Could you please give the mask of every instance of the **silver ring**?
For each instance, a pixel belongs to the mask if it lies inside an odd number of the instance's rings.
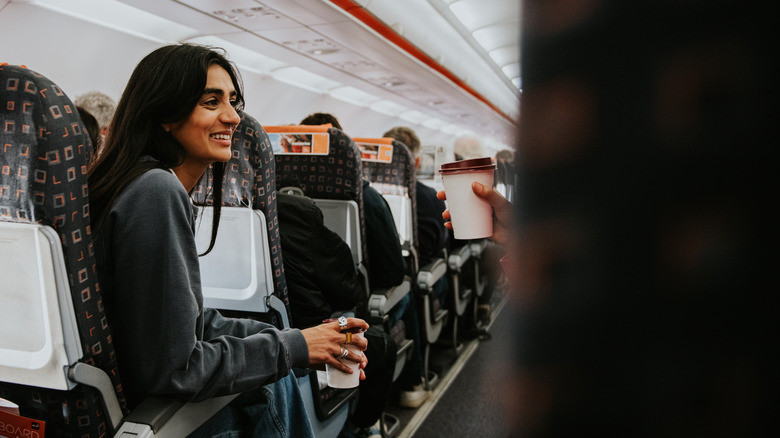
[[[346,358],[349,352],[348,350],[342,347],[341,348],[341,358]]]
[[[347,324],[347,318],[343,316],[338,318],[339,327],[343,329],[346,328]]]

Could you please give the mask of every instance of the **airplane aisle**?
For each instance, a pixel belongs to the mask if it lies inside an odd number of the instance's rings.
[[[514,336],[512,311],[505,308],[506,298],[502,291],[496,290],[493,296],[493,319],[488,328],[489,338],[484,340],[474,339],[467,342],[462,353],[442,377],[434,391],[432,399],[416,411],[412,419],[403,419],[405,427],[398,438],[471,437],[499,437],[506,436],[502,404],[507,400],[501,392],[507,385],[505,378],[509,369],[507,357],[510,353]],[[437,356],[448,355],[453,358],[451,351],[442,351],[443,347],[438,347]]]

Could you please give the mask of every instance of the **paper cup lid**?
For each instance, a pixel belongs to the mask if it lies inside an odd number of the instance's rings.
[[[477,158],[457,161],[448,163],[443,163],[440,169],[440,173],[447,173],[469,171],[479,171],[484,170],[493,169],[497,166],[492,161],[490,157],[480,157],[482,158]]]

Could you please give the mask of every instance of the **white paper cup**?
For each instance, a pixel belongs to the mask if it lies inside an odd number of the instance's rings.
[[[472,189],[472,184],[475,180],[488,187],[492,187],[494,179],[495,166],[489,157],[484,157],[442,164],[440,171],[447,200],[447,207],[450,213],[452,226],[455,238],[463,240],[485,238],[493,235],[493,227],[492,208],[488,202],[476,196]]]
[[[344,358],[337,358],[341,363],[345,364],[351,368],[353,373],[349,374],[327,364],[326,365],[327,383],[330,387],[342,389],[354,388],[359,385],[360,370],[359,369],[359,362],[354,362]],[[350,344],[342,344],[343,347],[349,350],[353,354],[350,356],[360,355],[361,351],[354,345]],[[362,338],[364,333],[355,333],[351,336],[354,338]]]

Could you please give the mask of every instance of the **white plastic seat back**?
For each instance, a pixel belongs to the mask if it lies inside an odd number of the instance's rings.
[[[400,195],[384,194],[383,196],[390,208],[394,219],[402,248],[404,257],[409,256],[409,249],[414,247],[413,237],[414,233],[413,229],[412,206],[411,200],[406,196]]]
[[[337,234],[347,243],[350,248],[355,265],[360,265],[362,261],[360,222],[359,209],[357,203],[354,201],[323,199],[314,199],[314,201],[321,210],[323,214],[323,220],[326,227]]]
[[[261,211],[243,207],[222,207],[219,230],[214,247],[210,253],[199,258],[200,264],[202,289],[205,306],[218,309],[248,311],[265,313],[269,311],[268,299],[274,292],[270,253],[265,218]],[[196,232],[196,241],[199,253],[204,252],[209,246],[214,210],[210,207],[199,207]]]
[[[37,386],[60,390],[71,390],[76,384],[67,378],[68,369],[83,356],[76,323],[60,239],[56,232],[49,227],[36,224],[0,222],[0,300],[2,311],[0,324],[0,381],[28,385],[33,381]]]

